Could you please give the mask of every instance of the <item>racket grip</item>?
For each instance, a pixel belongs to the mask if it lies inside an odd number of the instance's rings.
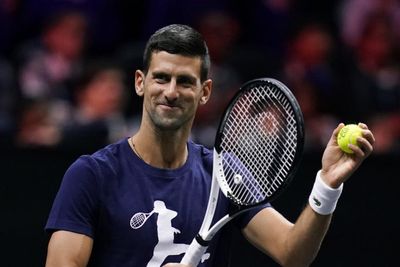
[[[203,240],[199,235],[194,238],[192,242],[189,246],[185,254],[180,263],[191,266],[191,267],[195,267],[200,263],[201,259],[208,247],[208,243],[207,241],[203,241]],[[205,244],[203,245],[199,244],[201,243]]]

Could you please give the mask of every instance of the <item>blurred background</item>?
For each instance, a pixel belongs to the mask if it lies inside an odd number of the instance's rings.
[[[202,33],[208,44],[212,61],[210,77],[215,81],[212,100],[199,110],[191,138],[211,148],[219,118],[227,102],[243,83],[253,78],[274,77],[285,83],[293,91],[301,106],[306,124],[306,144],[302,166],[292,185],[273,205],[291,220],[295,220],[306,203],[326,142],[339,122],[351,123],[366,122],[376,136],[375,151],[346,185],[331,227],[313,266],[398,266],[395,248],[400,237],[398,224],[394,218],[397,209],[398,169],[400,144],[400,0],[346,0],[338,1],[297,0],[154,0],[140,1],[118,0],[0,0],[0,149],[0,167],[0,244],[1,266],[43,266],[48,238],[43,230],[54,197],[66,168],[81,154],[91,153],[108,144],[133,134],[140,125],[141,99],[134,94],[134,70],[142,67],[142,53],[148,37],[158,28],[173,23],[190,24]],[[251,248],[235,229],[222,237],[227,241],[220,249],[226,256],[225,266],[276,266],[269,258]]]

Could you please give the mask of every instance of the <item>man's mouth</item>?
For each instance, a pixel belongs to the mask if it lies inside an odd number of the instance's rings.
[[[161,107],[164,110],[176,110],[182,108],[179,105],[166,103],[158,103],[157,105]]]

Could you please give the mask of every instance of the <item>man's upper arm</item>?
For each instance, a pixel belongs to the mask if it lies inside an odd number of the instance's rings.
[[[293,224],[285,218],[273,208],[269,207],[260,211],[254,216],[243,230],[242,232],[248,241],[279,263],[281,263],[286,254],[286,240],[289,232],[292,228]]]
[[[51,237],[49,242],[46,263],[46,267],[67,266],[79,267],[86,266],[89,260],[91,253],[93,245],[93,239],[85,235],[71,232],[65,231],[60,230],[53,233]]]

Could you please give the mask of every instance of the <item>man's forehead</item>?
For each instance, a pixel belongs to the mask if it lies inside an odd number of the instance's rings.
[[[187,73],[200,77],[201,67],[201,58],[198,56],[189,56],[177,54],[172,54],[165,51],[157,51],[152,53],[149,67],[149,71],[153,72],[156,71],[172,72]]]

